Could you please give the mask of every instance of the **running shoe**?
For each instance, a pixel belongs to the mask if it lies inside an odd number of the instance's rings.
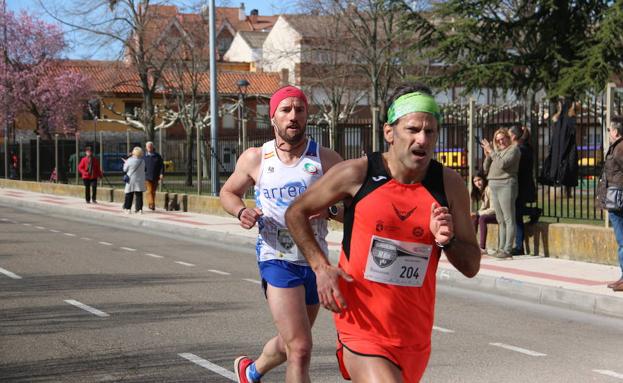
[[[242,383],[260,383],[260,381],[254,382],[247,379],[246,371],[249,366],[253,363],[253,360],[247,356],[240,356],[235,360],[234,365],[234,369],[237,380],[237,382]]]

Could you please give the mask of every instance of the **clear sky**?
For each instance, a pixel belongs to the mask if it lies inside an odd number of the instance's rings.
[[[252,9],[258,9],[260,15],[270,15],[282,13],[295,13],[294,4],[297,2],[293,0],[248,0],[244,1],[226,0],[216,0],[216,6],[239,7],[241,2],[245,4],[246,13],[249,14]],[[34,14],[49,22],[55,22],[40,6],[38,0],[6,0],[7,9],[16,12],[26,10],[30,13]],[[65,53],[66,57],[78,59],[82,58],[105,59],[109,59],[113,57],[104,57],[100,55],[103,53],[98,53],[93,56],[93,53],[86,50],[80,43],[81,37],[70,34],[66,37],[70,47]],[[208,3],[208,0],[199,1],[187,0],[167,1],[168,4],[177,5],[181,10],[193,4]],[[64,0],[55,0],[62,3]],[[153,1],[153,3],[158,3],[158,1]],[[67,28],[62,29],[67,30]]]

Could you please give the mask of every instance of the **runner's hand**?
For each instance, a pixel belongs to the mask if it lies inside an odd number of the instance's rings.
[[[430,229],[435,237],[435,241],[440,244],[447,244],[454,236],[453,219],[447,207],[440,207],[435,202],[431,204],[431,210]]]
[[[352,277],[339,268],[328,264],[315,268],[318,293],[320,302],[322,306],[331,311],[338,313],[347,307],[347,305],[339,289],[338,280],[340,277],[349,282],[353,281]]]
[[[246,229],[250,229],[254,227],[257,221],[263,214],[260,208],[245,208],[240,216],[240,226]]]

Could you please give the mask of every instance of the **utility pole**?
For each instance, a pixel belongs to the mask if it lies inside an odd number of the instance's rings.
[[[209,38],[210,60],[210,94],[211,132],[210,143],[212,154],[214,157],[211,162],[211,193],[215,196],[219,196],[220,186],[220,182],[216,156],[218,155],[218,103],[217,80],[216,57],[216,27],[215,4],[215,0],[211,0],[209,10]]]
[[[220,191],[220,177],[218,169],[218,127],[219,123],[218,116],[218,98],[217,79],[216,56],[216,27],[215,4],[215,0],[211,0],[209,10],[209,38],[210,60],[210,112],[211,116],[210,121],[210,130],[211,134],[210,141],[211,150],[213,158],[211,162],[211,192],[213,196],[218,196]]]

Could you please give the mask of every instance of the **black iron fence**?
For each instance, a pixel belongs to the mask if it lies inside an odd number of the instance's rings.
[[[484,137],[491,141],[494,133],[498,128],[518,125],[530,127],[532,133],[531,144],[535,153],[535,177],[539,174],[543,162],[548,154],[554,127],[553,118],[558,111],[558,104],[554,102],[539,102],[532,105],[521,103],[502,105],[472,105],[472,133],[469,137],[470,117],[470,105],[443,105],[444,116],[435,153],[437,159],[445,165],[455,169],[468,181],[470,155],[475,175],[483,162],[483,153],[478,142]],[[570,187],[538,185],[538,200],[534,205],[541,208],[547,217],[596,221],[604,219],[603,212],[595,203],[595,192],[602,165],[606,116],[606,100],[604,95],[580,100],[574,112],[576,141],[579,172],[577,186]],[[37,150],[37,140],[28,140],[9,145],[9,175],[18,179],[73,183],[76,179],[76,158],[81,158],[84,142],[79,142],[80,151],[76,157],[76,143],[74,137],[62,137],[55,141],[39,141]],[[167,168],[166,187],[182,192],[197,192],[197,154],[196,141],[189,145],[186,140],[164,139],[156,145],[166,161]],[[233,171],[238,157],[245,145],[235,131],[230,134],[220,134],[218,148],[209,148],[210,136],[201,142],[202,172],[202,190],[208,191],[209,161],[215,160],[223,181]],[[372,150],[372,125],[370,120],[359,120],[341,124],[336,131],[335,149],[345,159],[357,158]],[[133,146],[142,146],[142,142],[107,140],[104,135],[103,142],[91,143],[98,158],[102,158],[103,167],[108,177],[106,181],[116,186],[122,187],[121,174],[122,158]],[[328,126],[309,124],[306,134],[324,146],[329,146],[330,139]],[[273,129],[267,128],[254,131],[245,146],[258,146],[274,137]],[[612,114],[623,114],[623,90],[613,92]],[[4,177],[4,147],[0,147],[0,171]],[[10,170],[15,158],[18,159],[16,169]]]

